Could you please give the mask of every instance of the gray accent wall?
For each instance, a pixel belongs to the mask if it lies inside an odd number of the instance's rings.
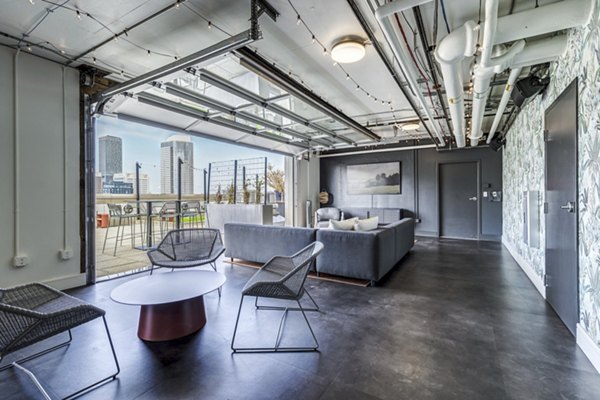
[[[502,203],[489,201],[481,196],[483,191],[502,190],[502,155],[487,148],[446,151],[439,152],[434,149],[424,149],[375,153],[321,158],[320,163],[320,188],[325,188],[334,195],[334,205],[341,208],[351,207],[400,208],[407,210],[420,220],[416,227],[416,234],[423,236],[439,236],[438,200],[438,165],[442,163],[475,161],[479,163],[480,183],[479,195],[480,199],[480,238],[486,240],[500,240],[502,232]],[[346,193],[346,165],[386,162],[399,161],[401,165],[401,195],[350,195]]]

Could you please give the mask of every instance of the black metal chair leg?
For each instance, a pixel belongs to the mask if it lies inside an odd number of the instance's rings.
[[[244,296],[241,297],[241,298],[237,316],[233,334],[231,345],[231,349],[232,349],[234,353],[238,351],[237,350],[234,346],[238,325],[242,307],[244,298]]]
[[[52,347],[21,359],[14,362],[21,364],[49,353],[53,351],[66,346],[70,344],[72,340],[72,335],[71,330],[67,330],[69,338],[68,340]],[[0,368],[0,372],[8,369],[12,367],[12,364],[8,364],[5,366]],[[2,357],[0,357],[0,362],[2,361]]]
[[[63,400],[70,400],[80,396],[106,383],[115,379],[120,372],[120,368],[114,347],[114,346],[106,320],[105,316],[102,316],[103,321],[109,342],[115,365],[117,369],[115,373],[110,375],[91,384],[63,398]]]

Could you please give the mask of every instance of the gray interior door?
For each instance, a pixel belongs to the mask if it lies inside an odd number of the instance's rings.
[[[478,208],[479,204],[478,191],[478,162],[465,162],[463,163],[448,163],[439,165],[439,224],[441,237],[453,238],[478,239]]]
[[[577,248],[577,84],[575,80],[548,109],[545,115],[546,143],[546,177],[545,206],[546,246],[545,250],[546,268],[546,292],[548,301],[571,332],[575,334],[576,325],[578,321],[578,271]]]

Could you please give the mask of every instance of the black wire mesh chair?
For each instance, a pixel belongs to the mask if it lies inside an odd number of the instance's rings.
[[[307,276],[317,257],[324,247],[321,242],[316,241],[291,256],[276,256],[272,258],[257,271],[246,284],[243,289],[232,339],[231,348],[234,353],[239,352],[296,352],[317,351],[319,344],[305,312],[310,311],[319,311],[319,306],[304,287]],[[235,340],[242,307],[245,296],[255,296],[255,308],[261,310],[283,310],[284,312],[281,318],[274,347],[235,347]],[[289,311],[301,311],[314,341],[314,346],[304,347],[281,347],[280,342],[284,323]],[[262,306],[258,304],[258,297],[295,301],[299,307],[288,307]],[[305,293],[314,304],[314,308],[303,308],[300,301]]]
[[[173,230],[167,233],[155,250],[150,250],[147,254],[152,265],[150,273],[151,275],[155,266],[174,269],[179,268],[187,268],[200,266],[208,264],[212,267],[214,271],[217,271],[216,262],[217,258],[225,251],[219,230],[218,229],[198,228],[190,228],[186,229]],[[219,296],[221,295],[221,288],[218,288]]]
[[[0,365],[4,356],[61,333],[68,332],[68,340],[57,345],[1,367],[0,372],[14,366],[27,374],[46,398],[50,398],[33,373],[19,364],[21,364],[70,344],[72,337],[71,329],[100,317],[102,318],[117,370],[114,374],[99,380],[65,397],[65,399],[71,399],[112,380],[119,374],[120,368],[105,317],[105,311],[43,284],[34,283],[6,289],[0,288]]]

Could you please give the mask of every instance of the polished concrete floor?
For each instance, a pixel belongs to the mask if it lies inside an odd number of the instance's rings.
[[[122,368],[119,378],[86,395],[84,399],[409,399],[600,399],[600,377],[550,307],[545,303],[508,253],[499,243],[419,239],[413,250],[379,287],[364,288],[316,280],[306,281],[310,291],[320,305],[323,312],[308,314],[320,342],[320,353],[286,354],[231,354],[230,344],[241,288],[255,270],[221,263],[218,269],[228,277],[221,298],[215,292],[205,296],[208,323],[199,333],[173,342],[145,343],[136,337],[138,308],[112,303],[109,292],[129,277],[71,291],[73,295],[80,297],[105,309]],[[110,354],[100,321],[96,321],[74,330],[75,339],[68,349],[62,349],[27,364],[60,396],[111,371]],[[240,344],[270,344],[275,338],[280,314],[272,311],[254,311],[249,300],[244,311],[239,332]],[[0,399],[36,398],[24,379],[12,370],[0,374]],[[288,317],[283,344],[303,344],[309,342],[308,330],[298,315]]]

